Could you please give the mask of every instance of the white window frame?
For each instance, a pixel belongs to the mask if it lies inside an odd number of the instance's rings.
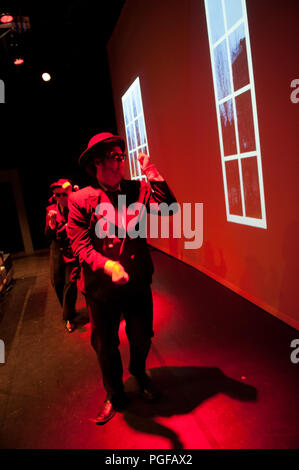
[[[207,23],[214,89],[221,156],[225,198],[227,221],[267,229],[264,190],[262,168],[258,121],[254,79],[250,41],[246,4],[246,0],[242,0],[242,9],[243,15],[229,30],[227,27],[227,22],[225,4],[225,0],[221,0],[222,4],[225,34],[214,43],[212,41],[212,33],[210,25],[209,12],[208,5],[211,0],[205,0],[205,6]],[[235,92],[233,82],[232,66],[230,56],[229,35],[242,24],[244,24],[249,75],[249,84]],[[236,108],[235,97],[249,90],[251,91],[252,111],[256,146],[256,150],[251,152],[240,152],[240,148],[238,130],[238,118]],[[245,216],[245,200],[242,173],[241,159],[250,157],[256,157],[258,174],[261,212],[261,218],[256,218]],[[229,69],[230,81],[232,93],[224,98],[219,100],[217,94],[217,85],[214,54],[214,49],[225,39],[227,48]],[[232,100],[234,115],[237,152],[235,155],[224,156],[224,146],[223,142],[220,109],[220,105],[231,99]],[[230,214],[229,209],[228,191],[225,167],[225,162],[237,159],[238,163],[242,208],[242,216]]]
[[[133,180],[146,180],[146,176],[142,174],[139,162],[136,157],[134,159],[134,153],[138,154],[139,152],[143,151],[142,149],[146,148],[146,152],[149,156],[148,142],[147,138],[146,127],[144,117],[143,107],[139,77],[137,77],[127,90],[122,97],[122,101],[123,115],[126,133],[127,145],[131,178]],[[137,145],[137,139],[135,127],[135,121],[140,119],[140,117],[143,121],[145,136],[145,143],[136,146],[131,148],[129,146],[129,138],[128,129],[132,124],[134,131],[135,142]],[[134,118],[133,107],[134,94],[138,94],[139,96],[141,107],[141,112]],[[132,119],[126,123],[125,116],[125,107],[128,102],[129,104]],[[137,110],[137,104],[136,107]]]

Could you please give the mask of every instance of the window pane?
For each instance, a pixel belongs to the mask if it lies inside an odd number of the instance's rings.
[[[129,133],[129,127],[126,127],[126,131],[127,143],[127,147],[128,153],[131,148],[131,143]]]
[[[137,108],[136,97],[135,93],[133,94],[132,95],[132,103],[133,113],[134,119],[137,115]]]
[[[252,110],[251,95],[251,91],[247,91],[236,97],[236,106],[238,123],[239,137],[240,148],[240,152],[247,152],[252,151],[256,149],[254,132],[253,115]]]
[[[213,44],[218,40],[225,34],[224,19],[223,17],[222,2],[221,0],[209,0],[207,3],[209,14],[210,27],[212,39]]]
[[[134,176],[138,176],[137,158],[137,153],[135,150],[133,153],[134,170]]]
[[[127,145],[130,157],[129,160],[130,166],[131,178],[138,179],[147,179],[141,172],[140,165],[137,159],[137,154],[142,150],[148,154],[148,147],[144,117],[143,112],[140,84],[138,76],[122,97],[123,110],[126,127]]]
[[[249,158],[244,158],[241,160],[242,166],[242,172],[244,193],[245,205],[245,213],[247,217],[262,218],[261,210],[260,197],[259,183],[257,163],[257,157],[251,157]]]
[[[125,124],[127,125],[129,121],[128,114],[127,103],[126,101],[123,105],[123,109]]]
[[[250,49],[250,38],[248,32],[248,20],[246,10],[246,0],[204,0],[209,34],[209,41],[216,106],[217,111],[219,136],[225,191],[227,216],[235,215],[227,219],[237,223],[246,224],[266,229],[265,205],[262,175],[258,171],[261,167],[258,122],[253,75],[253,67]]]
[[[135,177],[136,176],[135,165],[134,160],[134,156],[133,152],[130,152],[129,156],[131,164],[131,170],[132,172],[131,177]]]
[[[128,150],[131,150],[132,149],[131,134],[130,130],[130,126],[129,125],[126,129],[127,138]]]
[[[141,145],[147,144],[146,143],[146,138],[145,131],[144,120],[143,116],[140,116],[139,119],[139,129],[141,141]]]
[[[134,129],[133,124],[130,124],[129,129],[130,148],[130,150],[132,150],[136,148],[135,136],[135,132]]]
[[[242,7],[242,0],[225,0],[225,6],[227,22],[227,28],[229,29],[243,16]]]
[[[225,166],[227,186],[228,193],[229,207],[229,213],[232,215],[243,215],[242,210],[240,183],[238,163],[237,159],[231,161],[225,162]]]
[[[135,132],[135,127],[133,123],[131,126],[131,135],[132,145],[132,149],[136,149],[137,146]]]
[[[141,145],[141,141],[139,129],[138,119],[136,119],[135,122],[135,129],[137,141],[137,146],[140,146]]]
[[[135,86],[133,97],[134,101],[136,105],[136,109],[138,115],[139,114],[142,112],[141,103],[141,97],[139,88],[138,88]]]
[[[130,99],[127,99],[124,104],[123,106],[124,112],[125,124],[128,125],[128,124],[132,119],[131,112]]]
[[[230,54],[232,66],[234,89],[236,91],[249,83],[249,77],[246,45],[244,24],[241,24],[234,32],[230,34],[229,38]]]
[[[138,157],[138,155],[140,151],[140,149],[137,153],[136,151],[136,159],[135,157],[136,164],[136,168],[137,174],[138,176],[142,176],[142,174],[140,164],[137,157]]]
[[[215,60],[215,66],[217,86],[218,100],[222,99],[231,94],[231,87],[230,80],[228,59],[227,52],[226,40],[224,40],[216,47],[214,52]]]
[[[222,134],[224,150],[224,156],[233,155],[237,154],[235,131],[235,122],[232,101],[231,99],[220,105],[220,112],[221,120]]]

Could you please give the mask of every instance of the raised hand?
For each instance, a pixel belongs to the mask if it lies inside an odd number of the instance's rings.
[[[143,171],[147,170],[146,169],[150,164],[150,159],[149,155],[146,154],[142,152],[140,152],[137,158],[140,164],[142,172]]]
[[[49,221],[49,225],[51,228],[55,228],[56,224],[57,211],[54,210],[50,210],[48,213]]]
[[[144,173],[148,180],[149,181],[164,181],[164,179],[160,174],[157,169],[155,165],[151,163],[149,155],[146,154],[142,152],[141,151],[137,157],[141,167],[141,171]]]

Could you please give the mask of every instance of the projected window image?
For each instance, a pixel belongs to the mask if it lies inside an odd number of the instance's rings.
[[[205,0],[205,5],[207,21],[216,106],[224,185],[227,220],[233,222],[259,227],[266,228],[266,219],[260,147],[257,112],[253,72],[246,6],[246,0]]]
[[[122,102],[126,133],[131,179],[136,180],[147,179],[141,172],[140,165],[137,159],[139,152],[143,152],[148,154],[148,147],[145,124],[143,110],[139,76],[137,78],[122,97]]]

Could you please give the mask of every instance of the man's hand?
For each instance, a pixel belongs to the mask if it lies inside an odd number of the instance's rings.
[[[54,229],[56,226],[56,222],[57,212],[54,210],[50,210],[48,214],[49,218],[49,224],[50,228]]]
[[[155,165],[151,164],[149,155],[146,154],[142,152],[140,152],[137,158],[140,164],[141,169],[142,173],[144,173],[149,181],[164,181],[164,179],[159,173]]]
[[[112,282],[116,284],[123,284],[127,283],[129,279],[129,275],[126,272],[123,266],[119,263],[115,261],[109,260],[105,263],[104,272],[107,274],[112,278]]]
[[[140,152],[137,157],[141,167],[141,171],[142,169],[143,173],[150,164],[150,159],[149,155],[146,154],[142,152]]]

